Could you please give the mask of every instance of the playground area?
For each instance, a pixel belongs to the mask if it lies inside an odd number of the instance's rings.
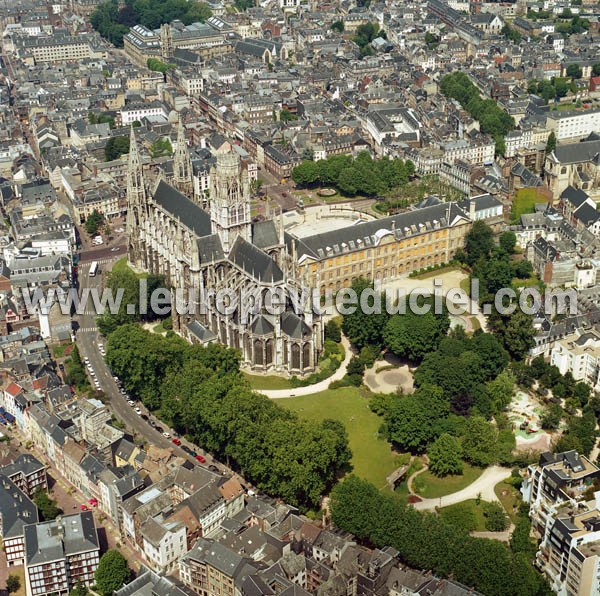
[[[549,447],[550,443],[550,435],[541,428],[540,417],[542,413],[542,409],[541,405],[536,398],[524,391],[517,391],[509,408],[509,417],[513,425],[517,444],[517,448],[536,449],[544,449]]]

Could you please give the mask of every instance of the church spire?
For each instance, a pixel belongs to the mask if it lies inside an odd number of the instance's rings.
[[[143,177],[142,164],[136,139],[133,126],[132,125],[130,135],[130,148],[128,157],[127,178],[127,215],[126,224],[127,234],[129,241],[128,251],[129,255],[129,261],[136,266],[141,266],[142,260],[139,238],[146,206],[146,190]]]
[[[178,123],[177,139],[174,154],[173,178],[174,186],[181,192],[189,198],[193,198],[193,177],[192,164],[186,142],[184,126],[180,115]]]
[[[146,203],[146,191],[144,183],[141,160],[133,126],[130,131],[130,145],[128,158],[127,177],[127,200],[129,209],[135,206],[140,207]]]

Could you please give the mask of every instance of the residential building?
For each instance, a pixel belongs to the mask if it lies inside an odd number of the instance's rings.
[[[25,535],[25,579],[28,596],[44,596],[48,594],[67,595],[78,583],[90,587],[95,583],[94,575],[99,562],[100,548],[92,511],[86,511],[75,514],[62,516],[53,521],[27,525],[24,529]]]
[[[0,474],[6,477],[10,480],[26,495],[31,499],[38,490],[47,490],[48,486],[46,470],[46,466],[43,464],[31,454],[19,454],[12,463],[0,468]]]

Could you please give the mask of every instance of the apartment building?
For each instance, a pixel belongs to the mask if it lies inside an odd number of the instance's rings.
[[[18,50],[19,55],[26,61],[28,56],[32,60],[34,64],[45,63],[62,63],[72,61],[80,61],[95,56],[89,41],[84,38],[59,35],[52,36],[40,36],[27,38],[23,40]]]
[[[584,596],[597,593],[600,589],[600,490],[591,494],[594,479],[600,477],[600,469],[586,458],[575,451],[554,454],[549,452],[542,454],[538,464],[530,466],[521,489],[525,501],[529,503],[532,526],[541,539],[535,562],[549,580],[554,591],[560,596]]]
[[[576,381],[584,381],[596,391],[600,389],[600,336],[595,330],[571,334],[556,342],[551,352],[551,364],[557,366],[562,374],[570,371]],[[595,278],[596,270],[592,270]]]
[[[25,549],[24,526],[38,522],[38,511],[36,506],[18,486],[0,471],[0,535],[8,566],[10,567],[24,564]]]
[[[160,101],[151,101],[153,102],[141,103],[131,103],[124,106],[119,113],[122,126],[128,126],[136,121],[140,121],[144,118],[161,118],[166,119],[167,113],[165,106]]]
[[[25,526],[25,576],[27,592],[29,596],[43,596],[47,594],[66,595],[79,583],[89,587],[94,584],[94,575],[99,562],[100,547],[92,511],[87,511],[62,517],[49,522],[33,524]]]
[[[14,483],[27,497],[32,498],[38,490],[47,490],[48,486],[47,481],[46,466],[30,454],[19,454],[12,463],[0,468],[0,474],[6,477]]]
[[[185,586],[191,589],[200,596],[235,596],[237,583],[238,589],[244,576],[257,571],[249,564],[252,562],[218,542],[201,538],[196,543],[192,549],[180,559],[179,566],[180,577]]]
[[[546,130],[554,132],[558,141],[569,139],[583,138],[588,136],[590,132],[600,130],[600,109],[590,109],[588,110],[567,110],[561,111],[557,110],[548,112],[546,120]]]

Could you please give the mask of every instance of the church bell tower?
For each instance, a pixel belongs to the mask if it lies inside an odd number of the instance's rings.
[[[210,178],[210,213],[213,232],[219,235],[224,250],[226,254],[231,250],[237,236],[241,235],[247,241],[251,241],[250,190],[248,176],[246,172],[242,170],[240,157],[233,151],[230,145],[226,144],[217,151],[217,165],[211,169]]]

